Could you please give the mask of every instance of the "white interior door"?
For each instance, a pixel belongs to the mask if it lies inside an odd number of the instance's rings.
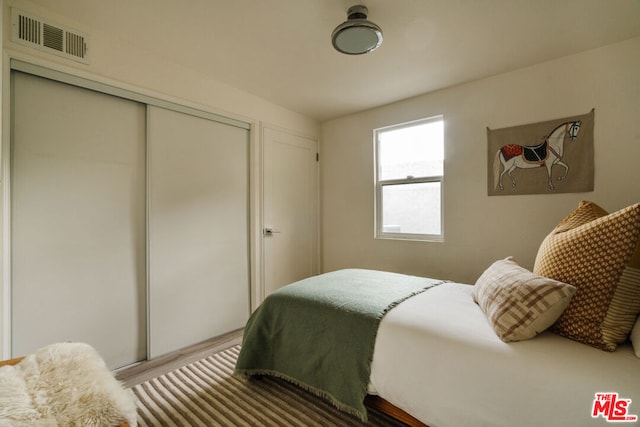
[[[42,346],[61,341],[83,341],[95,346],[111,369],[146,359],[146,313],[145,130],[145,108],[142,104],[14,71],[12,101],[11,215],[12,356],[27,355]]]
[[[250,292],[249,249],[249,137],[246,129],[156,107],[149,107],[148,123],[149,143],[149,230],[150,358],[205,340],[244,326],[249,315]]]
[[[282,286],[318,273],[318,224],[317,141],[278,130],[266,127],[263,130],[264,145],[263,168],[264,177],[263,210],[263,222],[264,274],[263,279],[265,296]]]

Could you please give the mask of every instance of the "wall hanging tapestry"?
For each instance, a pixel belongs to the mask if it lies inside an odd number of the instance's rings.
[[[492,130],[487,127],[488,149],[488,195],[546,194],[594,191],[594,142],[593,134],[595,113],[593,108],[588,114],[536,123]]]

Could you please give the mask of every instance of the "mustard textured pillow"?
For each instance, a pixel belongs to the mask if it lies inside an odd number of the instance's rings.
[[[520,266],[511,256],[503,260],[496,261],[478,278],[472,291],[473,299],[481,308],[497,335],[505,342],[519,341],[533,338],[551,326],[567,307],[575,290],[573,286],[551,279],[536,275]]]
[[[567,308],[552,328],[554,332],[571,339],[608,351],[614,351],[618,343],[625,340],[634,324],[632,320],[628,327],[622,325],[613,317],[620,316],[634,318],[635,307],[624,307],[624,302],[628,297],[628,292],[636,294],[640,293],[640,288],[632,286],[619,286],[620,279],[637,245],[640,234],[640,203],[633,205],[610,214],[593,202],[582,201],[574,212],[561,221],[556,227],[543,241],[536,256],[533,273],[555,279],[576,286],[576,292]],[[626,296],[615,296],[618,291],[627,293]],[[628,315],[623,313],[630,310],[632,313]]]

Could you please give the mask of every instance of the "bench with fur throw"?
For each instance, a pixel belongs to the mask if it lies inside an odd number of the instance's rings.
[[[0,427],[32,425],[45,426],[136,426],[136,400],[131,390],[125,389],[113,376],[96,350],[88,344],[80,343],[59,343],[44,347],[27,357],[0,362]]]

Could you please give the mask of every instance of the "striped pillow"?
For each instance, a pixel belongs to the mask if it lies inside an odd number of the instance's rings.
[[[473,299],[480,307],[498,336],[505,342],[519,341],[532,338],[545,330],[552,325],[567,307],[575,290],[573,286],[551,279],[539,276],[519,266],[512,257],[494,262],[478,279],[472,291]]]
[[[605,342],[623,343],[629,335],[640,312],[640,269],[627,266],[623,272],[613,296],[608,310],[603,322],[602,332]]]
[[[637,300],[640,296],[640,290],[632,269],[625,269],[636,247],[640,233],[640,203],[610,214],[592,202],[582,201],[576,210],[564,219],[542,242],[535,261],[534,273],[574,285],[577,290],[568,307],[551,329],[566,337],[606,351],[614,351],[618,343],[625,340],[633,326],[633,320],[638,314]]]

